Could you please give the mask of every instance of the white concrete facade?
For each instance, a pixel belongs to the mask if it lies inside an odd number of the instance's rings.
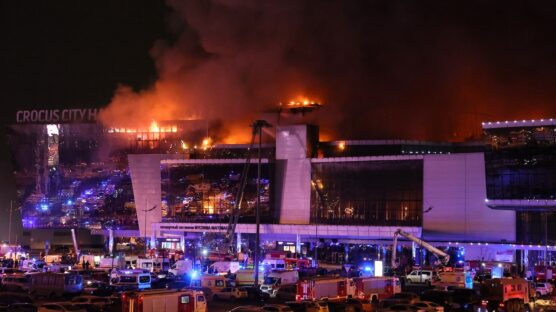
[[[309,159],[307,155],[307,126],[277,126],[276,137],[276,178],[274,183],[278,224],[262,224],[261,233],[267,237],[296,240],[296,234],[303,238],[312,237],[369,240],[391,239],[396,227],[335,225],[310,225],[311,183],[311,162],[361,162],[417,160],[423,161],[423,209],[432,208],[429,212],[424,213],[422,227],[403,227],[407,230],[430,241],[452,241],[515,242],[515,212],[491,209],[485,203],[486,189],[484,155],[479,153],[432,155],[405,155]],[[239,163],[245,161],[240,159],[216,159],[190,160],[180,159],[179,155],[129,155],[130,168],[141,236],[154,234],[159,237],[167,233],[196,233],[210,231],[225,232],[227,224],[195,223],[161,223],[161,184],[160,167],[161,163],[187,163],[196,164]],[[237,233],[254,233],[255,226],[251,224],[238,224]],[[155,205],[154,211],[144,212]],[[145,216],[148,225],[145,229]]]
[[[423,239],[434,241],[445,240],[499,242],[503,240],[510,242],[515,242],[515,212],[490,209],[486,204],[486,187],[484,153],[465,153],[463,154],[456,154],[425,156],[423,170],[423,201],[424,209],[433,208],[428,212],[423,214]]]
[[[299,126],[277,127],[276,146],[277,178],[276,183],[280,183],[278,189],[282,190],[275,195],[279,197],[277,202],[280,207],[279,212],[279,219],[281,224],[310,224],[311,166],[310,161],[307,157],[307,128],[304,126]]]

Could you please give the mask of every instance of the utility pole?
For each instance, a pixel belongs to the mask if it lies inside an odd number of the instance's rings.
[[[267,128],[272,126],[264,120],[257,120],[253,125],[254,133],[258,132],[259,137],[258,152],[257,180],[256,191],[256,207],[255,211],[256,223],[256,241],[254,258],[255,280],[255,287],[259,287],[259,265],[260,243],[260,190],[261,168],[261,160],[262,138],[262,129],[263,127]]]
[[[8,237],[9,235],[8,241],[11,246],[11,240],[12,226],[12,222],[13,204],[13,200],[10,200],[10,204],[9,221],[9,230]]]

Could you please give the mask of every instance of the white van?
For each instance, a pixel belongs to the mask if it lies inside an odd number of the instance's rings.
[[[212,269],[214,274],[219,273],[226,273],[230,272],[231,273],[235,273],[240,269],[240,265],[239,262],[235,261],[218,261],[216,262],[215,262],[209,266],[209,270]]]
[[[260,287],[261,291],[268,293],[271,297],[275,297],[277,291],[280,286],[296,284],[299,280],[299,276],[298,271],[294,270],[273,270],[264,278],[264,282]]]
[[[123,271],[123,272],[118,273],[117,277],[111,279],[111,285],[118,287],[121,287],[125,289],[151,289],[151,277],[150,273],[140,273]]]
[[[168,272],[173,275],[177,277],[181,277],[184,275],[189,273],[193,268],[193,263],[191,260],[185,259],[187,260],[180,260],[176,261],[174,265],[172,265]]]

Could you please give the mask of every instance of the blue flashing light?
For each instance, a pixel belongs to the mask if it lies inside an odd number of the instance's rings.
[[[198,273],[197,271],[193,270],[191,273],[191,278],[193,279],[197,278],[199,274]]]
[[[73,203],[73,201],[71,200],[67,200],[66,205],[72,205]]]
[[[370,266],[365,266],[364,269],[364,271],[368,272],[372,272],[370,271],[372,270]]]
[[[48,211],[49,207],[47,203],[41,203],[40,206],[40,210],[43,211]]]
[[[458,262],[459,264],[463,264],[464,261],[463,260],[459,260]]]

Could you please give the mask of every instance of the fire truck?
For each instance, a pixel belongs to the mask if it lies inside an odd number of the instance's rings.
[[[352,279],[344,278],[330,278],[322,277],[320,278],[316,278],[305,280],[298,282],[296,299],[297,301],[306,300],[317,300],[326,298],[331,299],[343,299],[355,295],[355,284]]]
[[[381,300],[389,298],[395,294],[401,292],[401,287],[399,279],[395,277],[360,277],[358,278],[354,278],[353,280],[355,284],[355,297],[372,301],[373,302],[377,302]]]
[[[127,292],[122,294],[122,312],[206,312],[207,310],[206,300],[202,291],[190,290],[182,289],[184,290],[162,290]]]
[[[529,285],[528,281],[522,278],[497,278],[483,281],[481,285],[481,294],[483,298],[481,307],[487,311],[498,311],[515,312],[522,311],[529,307],[530,298]]]

